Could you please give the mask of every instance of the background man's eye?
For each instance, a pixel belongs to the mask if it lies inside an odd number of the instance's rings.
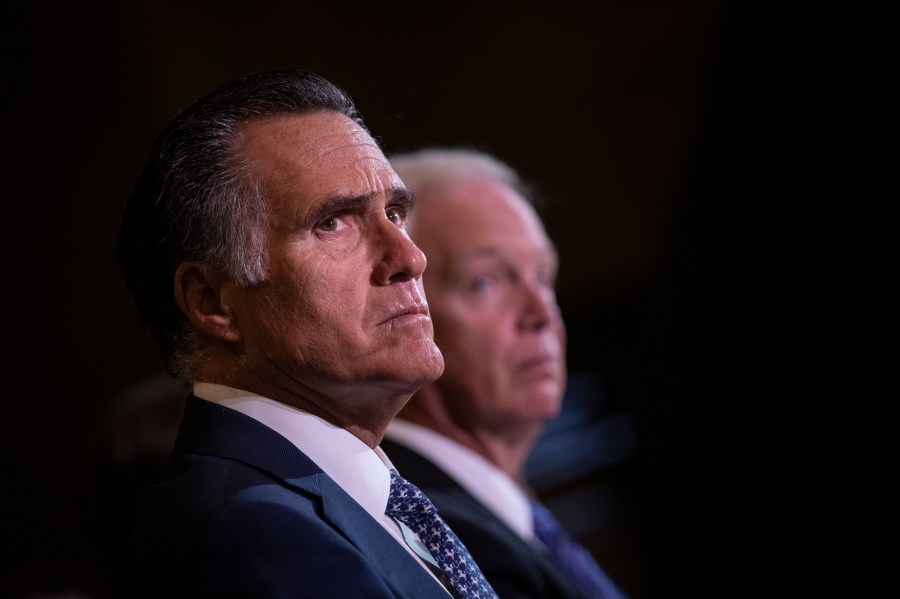
[[[334,231],[337,227],[337,218],[326,218],[320,225],[320,229],[327,231]]]
[[[492,285],[492,281],[491,277],[486,276],[482,276],[474,279],[471,284],[471,289],[475,291],[483,291],[488,289]]]
[[[402,215],[399,210],[395,209],[388,209],[386,212],[387,217],[392,223],[398,224],[402,222]]]

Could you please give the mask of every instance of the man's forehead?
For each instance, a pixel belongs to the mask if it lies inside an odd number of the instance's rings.
[[[337,160],[346,160],[349,155],[385,161],[382,153],[376,142],[362,127],[345,115],[332,111],[323,110],[311,113],[278,115],[255,119],[245,124],[239,143],[239,149],[252,157],[294,162],[297,166],[312,165],[318,162],[332,163]]]
[[[435,268],[441,263],[452,270],[488,263],[514,263],[527,262],[555,269],[558,260],[556,248],[547,234],[539,217],[525,199],[511,189],[501,194],[464,193],[478,189],[480,184],[470,186],[462,186],[441,198],[429,197],[427,192],[413,215],[413,238],[425,251]]]
[[[450,247],[449,253],[458,264],[474,264],[482,262],[510,262],[524,259],[548,265],[555,265],[557,257],[556,251],[552,244],[532,243],[526,245],[487,241],[480,244],[467,247]]]
[[[248,124],[238,150],[248,159],[273,203],[296,198],[298,192],[308,199],[311,195],[323,199],[328,196],[341,195],[352,196],[381,191],[386,188],[403,187],[401,183],[375,141],[366,131],[348,117],[335,112],[325,111],[309,114],[268,117]]]

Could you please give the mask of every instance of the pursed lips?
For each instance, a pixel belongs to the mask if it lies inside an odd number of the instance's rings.
[[[549,374],[557,372],[560,365],[560,359],[558,354],[552,353],[544,353],[530,356],[521,360],[516,363],[516,370],[521,372],[536,371],[544,371]]]
[[[397,319],[402,319],[408,317],[417,317],[420,315],[428,317],[429,315],[427,304],[410,304],[412,305],[403,306],[392,312],[389,317],[382,321],[379,325],[387,323]]]

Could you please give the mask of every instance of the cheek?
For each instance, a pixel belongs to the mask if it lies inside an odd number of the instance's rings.
[[[502,366],[504,358],[502,328],[498,326],[498,321],[467,318],[455,318],[439,314],[433,318],[436,343],[444,356],[446,366],[444,372],[473,380],[487,376],[494,377],[493,372]]]
[[[278,347],[292,355],[296,352],[306,355],[312,347],[318,352],[328,337],[329,331],[333,329],[333,320],[326,311],[333,301],[323,296],[324,290],[320,290],[315,286],[303,285],[297,286],[282,285],[266,290],[261,300],[254,308],[253,319],[260,337],[255,341],[268,355]]]
[[[556,313],[556,329],[559,340],[564,347],[567,340],[567,335],[566,326],[558,307],[557,306]]]
[[[349,268],[347,263],[335,263],[322,257],[297,260],[299,264],[279,274],[284,306],[289,311],[299,311],[309,314],[323,314],[345,311],[361,304],[360,275],[358,269]]]
[[[562,360],[565,361],[567,345],[567,337],[566,330],[561,322],[560,325],[556,330],[556,336],[558,343]]]

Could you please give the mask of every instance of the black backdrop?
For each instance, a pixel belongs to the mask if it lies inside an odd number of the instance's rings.
[[[117,392],[160,368],[153,347],[140,332],[115,270],[114,247],[118,215],[145,150],[158,130],[181,108],[219,83],[248,71],[295,66],[319,72],[348,89],[387,153],[431,145],[468,145],[497,154],[539,185],[547,201],[546,222],[562,256],[559,296],[570,332],[570,370],[597,374],[614,409],[634,417],[637,442],[634,454],[607,477],[625,510],[595,551],[634,599],[679,596],[752,596],[778,564],[772,541],[779,497],[772,492],[772,446],[780,428],[768,419],[780,397],[781,353],[788,317],[778,278],[790,265],[780,235],[791,86],[791,24],[785,14],[743,2],[722,0],[577,3],[574,7],[527,1],[504,7],[474,3],[335,5],[294,2],[142,1],[50,4],[4,8],[6,221],[4,279],[5,332],[2,476],[3,592],[16,596],[43,591],[80,591],[92,599],[108,596],[108,561],[96,538],[94,461],[107,434],[105,417]]]

